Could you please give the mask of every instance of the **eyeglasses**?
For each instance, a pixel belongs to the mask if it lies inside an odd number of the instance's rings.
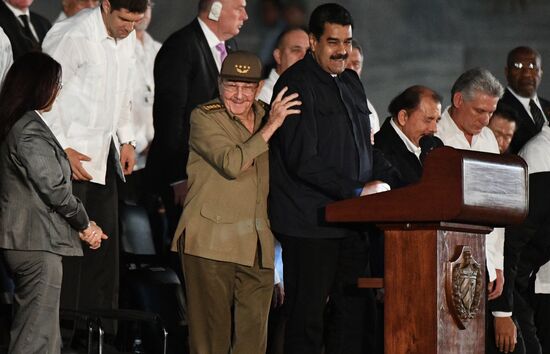
[[[224,88],[227,93],[234,94],[238,92],[239,88],[241,89],[242,94],[247,95],[245,96],[250,96],[255,94],[258,87],[258,84],[244,84],[233,82],[223,82],[222,84]]]
[[[514,69],[520,70],[525,68],[526,69],[532,70],[534,71],[539,69],[539,68],[536,64],[536,63],[531,62],[526,64],[521,62],[515,62],[511,64]]]

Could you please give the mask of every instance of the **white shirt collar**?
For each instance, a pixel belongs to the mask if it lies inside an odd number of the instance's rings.
[[[459,128],[449,114],[450,105],[443,111],[441,119],[438,123],[438,129],[436,135],[438,137],[443,141],[445,145],[460,149],[479,151],[499,154],[498,144],[494,135],[491,130],[487,127],[482,128],[481,133],[473,135],[471,143],[466,139],[463,131]]]
[[[402,131],[397,125],[392,117],[390,117],[390,123],[393,128],[404,143],[407,148],[411,153],[415,154],[417,158],[420,158],[421,148],[416,146]]]
[[[23,11],[15,7],[10,4],[5,0],[4,1],[5,5],[7,6],[14,15],[14,17],[15,15],[18,19],[20,15],[25,15],[30,16],[30,11],[28,7],[25,11]]]
[[[220,43],[224,43],[224,41],[220,41],[213,31],[199,18],[197,17],[200,26],[207,40],[208,44],[210,48],[215,48]]]
[[[64,11],[61,11],[61,12],[55,21],[55,23],[60,22],[68,18]]]

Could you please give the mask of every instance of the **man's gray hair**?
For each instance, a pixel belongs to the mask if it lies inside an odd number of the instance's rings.
[[[451,90],[451,97],[454,97],[454,93],[461,92],[463,97],[466,101],[470,101],[475,97],[476,93],[480,93],[488,95],[488,96],[501,98],[504,92],[504,89],[502,85],[494,76],[491,72],[486,69],[480,68],[474,68],[463,73],[455,82]]]

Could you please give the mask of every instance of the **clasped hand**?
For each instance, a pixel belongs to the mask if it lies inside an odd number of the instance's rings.
[[[104,234],[102,230],[95,222],[91,221],[89,226],[85,229],[79,233],[80,239],[88,244],[91,249],[98,249],[101,245],[102,240],[108,239],[108,236]]]

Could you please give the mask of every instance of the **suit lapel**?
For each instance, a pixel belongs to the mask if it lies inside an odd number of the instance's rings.
[[[37,15],[32,12],[30,12],[30,20],[35,30],[39,41],[41,44],[48,30],[48,28],[44,28],[44,23],[38,19]]]
[[[195,34],[197,38],[197,42],[199,45],[199,49],[203,58],[205,58],[208,70],[208,72],[211,77],[211,79],[216,80],[218,76],[218,72],[217,67],[207,40],[203,32],[197,19],[195,19],[193,23]]]
[[[528,126],[529,131],[536,132],[536,127],[534,122],[531,118],[529,114],[525,109],[525,108],[517,98],[507,89],[506,90],[504,95],[508,97],[502,98],[511,105],[514,110],[519,114],[519,118],[522,120],[521,125]]]
[[[32,114],[33,118],[34,119],[40,123],[45,129],[47,133],[51,136],[52,139],[60,150],[64,153],[64,149],[63,148],[49,127],[45,122],[35,111],[31,111],[30,113]]]

